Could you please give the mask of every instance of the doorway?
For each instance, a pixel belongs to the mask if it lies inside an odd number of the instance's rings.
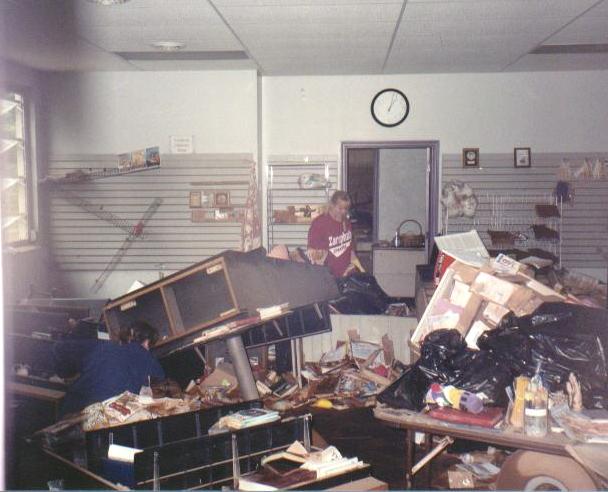
[[[372,247],[379,244],[386,245],[391,244],[400,224],[405,220],[410,219],[416,222],[408,222],[402,226],[401,232],[418,232],[418,223],[425,237],[424,247],[427,257],[438,229],[439,169],[439,141],[408,141],[394,142],[342,142],[342,188],[350,193],[352,201],[351,213],[357,254],[368,271],[373,271],[372,260]]]

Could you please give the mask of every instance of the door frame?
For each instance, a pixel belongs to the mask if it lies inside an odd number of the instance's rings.
[[[414,140],[412,141],[343,141],[341,144],[341,189],[345,189],[348,181],[348,172],[347,159],[348,151],[352,149],[375,149],[379,151],[381,149],[426,149],[429,154],[427,171],[428,175],[426,195],[427,197],[427,218],[426,245],[427,259],[430,255],[435,237],[439,231],[439,184],[440,180],[439,157],[439,140]]]

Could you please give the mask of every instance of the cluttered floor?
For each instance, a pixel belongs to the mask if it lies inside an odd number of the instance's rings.
[[[57,450],[70,444],[70,454],[86,446],[88,471],[141,488],[162,479],[161,488],[190,488],[196,484],[218,485],[218,470],[206,472],[220,462],[223,481],[265,465],[257,458],[280,449],[295,456],[304,444],[291,453],[291,442],[308,440],[308,413],[312,414],[313,445],[330,453],[315,457],[307,445],[301,455],[304,473],[322,474],[345,464],[344,472],[370,465],[374,476],[391,489],[417,488],[458,489],[521,488],[517,482],[505,480],[505,475],[534,475],[534,468],[521,469],[516,449],[543,451],[555,473],[564,459],[581,475],[585,489],[605,485],[593,459],[607,451],[608,431],[604,418],[608,409],[608,340],[605,284],[563,287],[570,278],[537,275],[531,266],[501,254],[495,258],[461,256],[445,269],[410,339],[412,363],[406,364],[397,359],[391,337],[382,336],[372,342],[354,329],[315,362],[296,360],[291,372],[279,370],[280,350],[250,350],[247,355],[252,385],[259,400],[242,401],[246,383],[235,352],[209,353],[203,373],[182,384],[152,384],[136,394],[127,392],[89,406],[77,414],[37,432],[38,442],[24,443],[20,438],[28,429],[15,429],[12,484],[17,488],[45,488],[54,477],[64,478],[66,488],[86,487],[66,470],[60,471],[40,454],[40,445]],[[272,331],[282,332],[277,320],[295,316],[291,309],[242,319],[246,326],[231,321],[213,329],[222,337],[239,337],[244,327],[269,325]],[[317,306],[324,300],[311,297],[289,308],[307,310],[312,320],[323,320],[327,307]],[[15,406],[19,424],[33,431],[50,422],[36,422],[36,411],[27,415]],[[572,446],[591,445],[591,459],[573,459]],[[473,438],[463,434],[465,429],[487,429],[492,438]],[[275,261],[256,256],[257,268],[277,269]],[[127,449],[131,456],[110,457],[115,443]],[[227,464],[235,459],[244,470],[229,470]],[[564,484],[552,476],[540,485]],[[355,304],[361,305],[365,290],[356,292]],[[414,420],[435,422],[414,426]],[[430,439],[454,434],[454,439]],[[200,450],[212,447],[214,456]],[[585,288],[588,294],[572,293]]]
[[[372,411],[368,407],[337,412],[331,410],[313,409],[314,432],[313,437],[314,445],[325,446],[330,443],[336,446],[346,456],[356,456],[371,465],[374,477],[385,483],[390,490],[403,490],[405,486],[405,478],[403,474],[405,431],[396,430],[384,425],[374,418]],[[42,490],[48,489],[50,485],[68,488],[98,488],[99,484],[87,479],[80,474],[45,455],[37,445],[21,441],[15,442],[14,473],[9,478],[8,489]],[[479,463],[500,463],[505,454],[483,446],[471,442],[457,441],[444,456],[432,464],[431,486],[435,489],[449,489],[452,475],[460,473],[459,469],[476,460]],[[492,489],[496,476],[479,473],[474,484],[477,490]],[[426,481],[430,475],[420,474],[414,482],[414,488],[426,488]],[[36,416],[30,415],[30,422],[35,426]],[[424,453],[419,447],[418,458]]]

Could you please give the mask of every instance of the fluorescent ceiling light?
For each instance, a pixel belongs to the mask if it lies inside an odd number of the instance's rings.
[[[577,44],[555,45],[551,45],[551,44],[539,46],[530,52],[532,54],[585,54],[608,53],[608,44],[597,43],[599,44]]]
[[[239,60],[248,59],[247,54],[243,51],[148,51],[144,52],[114,52],[119,56],[127,60],[138,61],[165,61],[169,60],[194,61]]]
[[[185,44],[180,42],[174,41],[160,41],[152,43],[152,47],[162,51],[177,51],[183,49],[185,46]]]
[[[89,2],[94,3],[100,5],[107,6],[121,4],[125,3],[130,0],[88,0]]]

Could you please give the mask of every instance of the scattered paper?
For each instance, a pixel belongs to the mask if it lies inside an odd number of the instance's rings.
[[[465,233],[452,234],[444,236],[437,236],[434,238],[439,250],[447,254],[457,260],[468,265],[476,267],[481,267],[489,261],[490,256],[479,235],[475,229]]]

